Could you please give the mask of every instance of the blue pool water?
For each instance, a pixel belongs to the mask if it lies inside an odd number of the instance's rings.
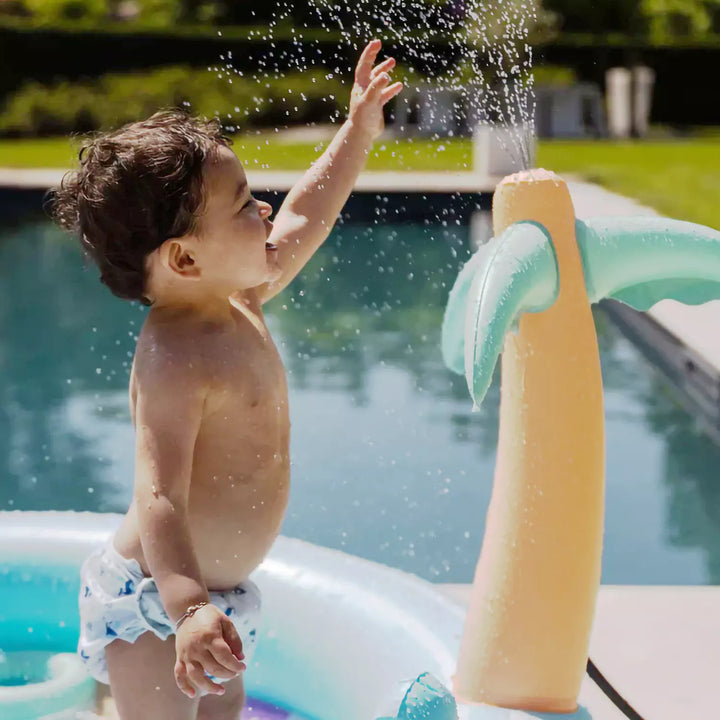
[[[445,301],[458,269],[470,254],[468,225],[348,222],[338,227],[299,279],[267,307],[268,322],[287,366],[290,388],[293,470],[291,501],[283,533],[394,566],[440,582],[471,582],[480,546],[491,488],[497,434],[498,382],[497,375],[480,413],[473,414],[464,381],[443,368],[439,347],[439,330]],[[0,230],[0,509],[64,509],[124,512],[132,494],[133,438],[127,402],[127,382],[134,344],[146,310],[114,298],[99,282],[93,267],[84,271],[78,248],[46,221],[37,217]],[[607,510],[602,582],[642,584],[715,584],[720,582],[720,489],[715,470],[720,464],[720,451],[682,408],[673,387],[614,326],[603,310],[594,312],[602,358],[607,420]]]

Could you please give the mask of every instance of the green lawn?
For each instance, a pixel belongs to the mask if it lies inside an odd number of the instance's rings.
[[[709,136],[690,139],[635,142],[592,141],[544,141],[539,144],[537,164],[563,174],[576,174],[648,205],[669,216],[720,228],[720,136]],[[420,171],[465,171],[471,168],[471,145],[467,139],[447,139],[439,141],[379,141],[368,160],[367,170]],[[323,149],[320,143],[281,143],[274,132],[236,137],[235,150],[248,169],[301,170],[307,168]],[[66,139],[0,141],[0,167],[70,167],[74,161],[74,152]]]
[[[367,164],[368,170],[422,170],[435,171],[469,169],[471,158],[470,142],[466,140],[437,141],[419,140],[421,141],[377,142]],[[276,133],[271,132],[235,137],[234,149],[248,169],[295,170],[306,169],[319,155],[328,143],[280,142]],[[0,140],[0,167],[53,168],[71,167],[76,157],[77,141],[63,138],[23,140]]]
[[[599,142],[593,143],[558,141],[541,143],[538,153],[538,164],[561,173],[574,173],[616,192],[634,198],[668,216],[720,228],[720,137],[710,137],[683,141],[631,142]]]
[[[75,159],[71,146],[66,138],[51,138],[49,139],[10,140],[4,139],[0,140],[0,167],[23,168],[60,168],[71,167]]]

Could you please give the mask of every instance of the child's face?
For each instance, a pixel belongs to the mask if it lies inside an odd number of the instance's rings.
[[[277,280],[280,275],[276,248],[267,243],[273,225],[269,218],[273,210],[269,204],[252,198],[243,167],[232,150],[221,145],[216,154],[209,159],[203,172],[203,183],[205,202],[198,220],[197,239],[195,248],[201,281],[224,294],[247,289]]]

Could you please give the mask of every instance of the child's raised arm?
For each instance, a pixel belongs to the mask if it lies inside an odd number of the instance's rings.
[[[374,141],[384,129],[383,106],[403,89],[401,81],[390,85],[389,73],[396,63],[392,57],[373,67],[381,46],[380,40],[373,40],[365,48],[357,64],[347,120],[341,127],[326,150],[288,194],[277,214],[270,240],[278,246],[278,261],[282,274],[279,281],[258,288],[258,296],[261,302],[267,301],[289,284],[328,236],[352,190]]]
[[[177,336],[146,344],[138,350],[135,365],[136,389],[136,450],[135,497],[143,552],[170,621],[175,625],[191,606],[209,602],[209,594],[203,579],[193,545],[188,523],[188,500],[193,462],[193,452],[210,383],[210,374],[201,355],[187,351],[195,345],[190,338]],[[222,694],[223,688],[205,676],[206,671],[218,677],[231,678],[246,667],[241,663],[242,645],[232,622],[217,608],[208,604],[183,623],[177,633],[175,677],[181,690],[193,698],[196,689]]]

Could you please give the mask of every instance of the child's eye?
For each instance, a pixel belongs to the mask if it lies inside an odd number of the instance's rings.
[[[240,209],[238,212],[239,215],[241,213],[256,202],[255,198],[251,197]]]

